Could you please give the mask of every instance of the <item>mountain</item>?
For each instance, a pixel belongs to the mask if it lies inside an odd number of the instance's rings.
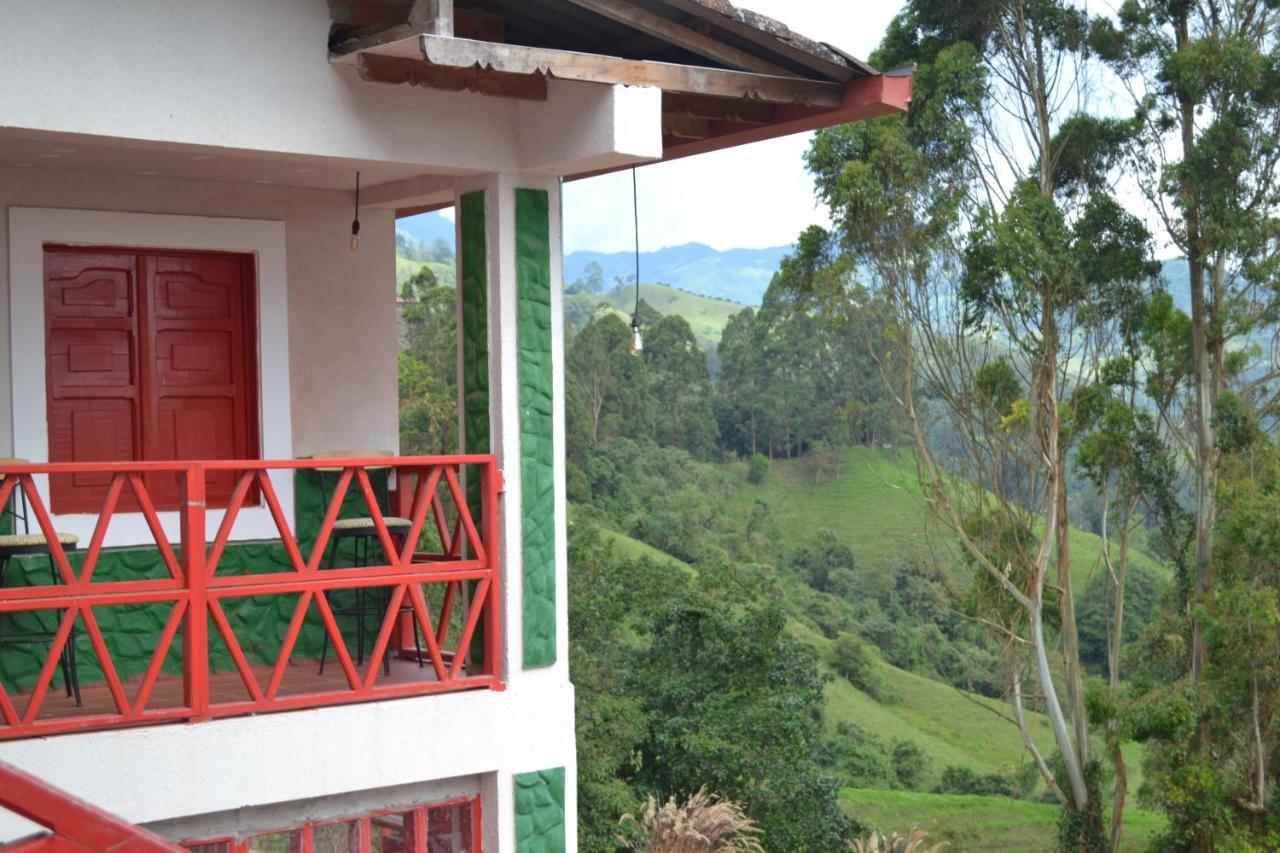
[[[793,248],[788,245],[759,249],[735,248],[721,251],[700,243],[693,242],[641,253],[640,281],[661,283],[691,293],[758,307],[765,291],[782,258]],[[632,252],[615,252],[575,251],[564,257],[564,282],[569,284],[584,276],[584,268],[591,262],[599,263],[607,288],[613,287],[616,279],[626,280],[635,273],[635,258]],[[454,222],[435,211],[397,219],[396,229],[428,248],[440,239],[453,248],[455,239]]]
[[[759,249],[736,248],[722,251],[697,242],[640,253],[640,279],[645,282],[660,282],[688,292],[758,307],[768,285],[782,258],[791,251],[790,245]],[[611,284],[617,277],[624,280],[635,274],[635,258],[632,252],[605,253],[590,251],[577,251],[564,256],[564,278],[567,284],[584,277],[584,269],[588,263],[595,262],[602,268],[606,283]]]
[[[444,240],[451,248],[455,241],[455,225],[453,221],[444,217],[438,210],[430,212],[396,219],[396,229],[407,234],[414,239],[428,246],[432,245],[438,239]]]

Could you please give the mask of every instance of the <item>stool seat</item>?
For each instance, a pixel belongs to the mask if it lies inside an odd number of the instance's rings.
[[[332,528],[336,531],[347,531],[368,529],[375,530],[374,520],[370,517],[354,517],[336,520]],[[386,527],[390,529],[412,527],[412,522],[408,519],[397,517],[384,517],[383,520]]]
[[[48,541],[44,533],[24,533],[0,535],[0,551],[7,549],[32,547],[37,546],[48,546]],[[57,541],[64,546],[77,546],[80,538],[74,534],[64,533],[56,533]]]

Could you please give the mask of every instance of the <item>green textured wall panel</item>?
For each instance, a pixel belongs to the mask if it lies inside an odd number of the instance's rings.
[[[556,661],[556,539],[553,434],[553,414],[549,202],[549,194],[544,190],[516,189],[516,269],[518,300],[518,333],[523,551],[523,663],[526,668],[548,666]]]
[[[518,853],[563,853],[567,848],[565,825],[565,767],[519,774],[514,777],[515,795],[516,839]]]
[[[486,454],[491,452],[489,371],[487,235],[485,192],[479,191],[462,195],[459,202],[461,275],[460,279],[462,372],[460,382],[464,448],[466,453]],[[468,507],[478,527],[482,520],[481,479],[472,475],[466,481]],[[477,663],[483,663],[484,651],[483,622],[476,626],[470,652]]]
[[[463,195],[460,199],[462,332],[462,382],[465,445],[467,453],[487,453],[491,450],[489,396],[488,293],[486,219],[485,195],[482,191]],[[469,483],[469,500],[475,502],[479,496],[479,482]]]

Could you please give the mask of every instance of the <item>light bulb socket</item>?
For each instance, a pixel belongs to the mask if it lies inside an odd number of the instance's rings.
[[[359,244],[360,223],[358,219],[354,219],[351,227],[350,250],[353,252],[357,251]]]
[[[643,351],[643,343],[640,324],[638,317],[633,317],[631,327],[632,334],[631,349],[631,354],[638,355]]]

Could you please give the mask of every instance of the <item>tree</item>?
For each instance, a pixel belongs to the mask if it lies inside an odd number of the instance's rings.
[[[456,306],[453,288],[431,287],[418,291],[419,301],[403,310],[404,338],[398,357],[398,377],[402,452],[406,454],[440,454],[454,452],[457,446]]]
[[[597,294],[603,291],[604,287],[604,276],[602,268],[598,262],[592,261],[586,264],[583,269],[583,276],[582,280],[584,290],[589,293]]]
[[[1137,151],[1143,165],[1139,184],[1157,212],[1168,237],[1186,256],[1191,314],[1191,385],[1186,401],[1195,484],[1195,572],[1187,593],[1196,602],[1210,596],[1213,586],[1213,542],[1220,457],[1215,441],[1214,414],[1219,396],[1231,379],[1230,344],[1273,314],[1277,280],[1273,212],[1280,195],[1276,172],[1280,159],[1280,78],[1275,65],[1279,13],[1272,4],[1251,0],[1208,0],[1176,3],[1159,0],[1133,0],[1122,5],[1118,22],[1094,21],[1092,43],[1131,84],[1139,133]],[[1206,664],[1202,625],[1192,618],[1189,672],[1193,684]]]
[[[890,343],[888,353],[872,350],[908,420],[925,493],[977,572],[974,600],[981,618],[1006,640],[1009,686],[1023,738],[1046,783],[1065,806],[1063,845],[1103,848],[1118,843],[1118,819],[1110,837],[1105,831],[1091,743],[1072,584],[1067,491],[1069,447],[1078,437],[1070,405],[1071,385],[1094,375],[1114,347],[1114,293],[1139,293],[1152,274],[1147,236],[1140,222],[1115,203],[1112,191],[1129,131],[1124,122],[1069,111],[1089,74],[1082,40],[1088,24],[1078,8],[1051,0],[1004,0],[967,6],[916,0],[895,20],[875,60],[882,66],[918,62],[916,90],[908,117],[861,123],[818,133],[807,157],[822,199],[832,207],[843,247],[868,275],[890,315],[864,314]],[[1023,682],[1029,672],[1051,727],[1062,768],[1063,789],[1025,722]],[[929,447],[927,418],[946,418],[961,450],[944,468]]]
[[[714,416],[711,403],[712,386],[705,352],[700,348],[688,321],[677,314],[663,317],[647,331],[644,359],[648,372],[651,392],[664,416],[657,421],[655,438],[662,444],[686,449],[694,456],[705,458],[711,455],[716,440]]]
[[[734,613],[716,602],[703,605],[673,607],[658,614],[650,646],[640,656],[633,676],[643,693],[649,729],[642,751],[641,783],[655,791],[689,792],[706,784],[742,805],[757,822],[770,849],[794,851],[826,851],[838,849],[848,826],[838,806],[835,784],[817,769],[822,685],[810,653],[787,638],[782,609],[770,607]]]

